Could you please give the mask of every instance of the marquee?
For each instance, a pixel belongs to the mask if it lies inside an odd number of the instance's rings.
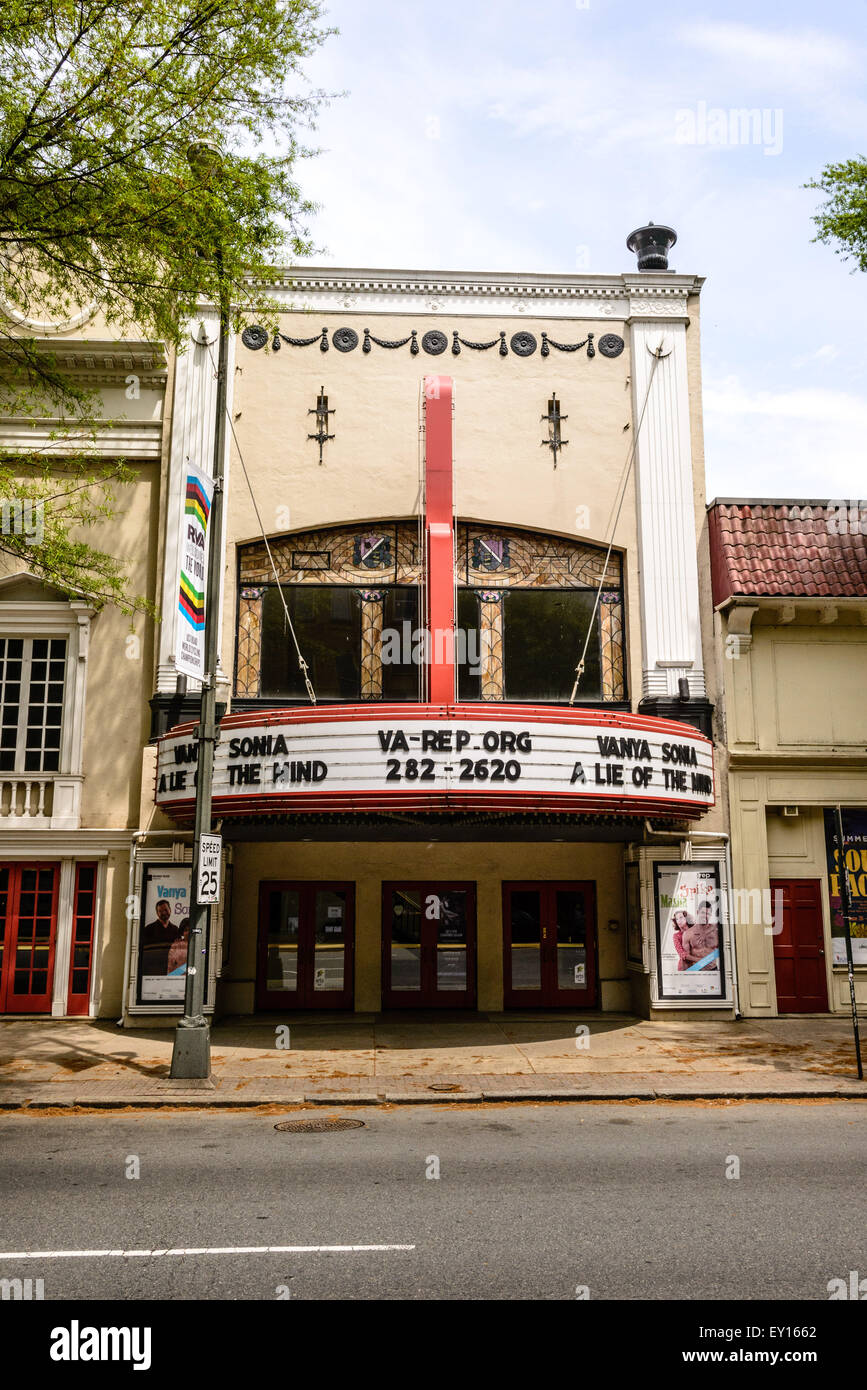
[[[215,817],[301,812],[395,810],[521,810],[696,817],[715,804],[712,743],[689,724],[637,715],[499,703],[495,705],[347,705],[231,714],[223,720],[215,757],[213,797]],[[193,723],[172,730],[159,742],[154,801],[178,822],[193,818],[197,749]]]

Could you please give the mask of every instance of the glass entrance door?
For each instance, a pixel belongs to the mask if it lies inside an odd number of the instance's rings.
[[[506,1007],[596,1007],[595,904],[594,886],[591,882],[529,883],[504,883],[504,1002]]]
[[[261,885],[258,970],[257,975],[257,1008],[262,1009],[332,1009],[351,1008],[353,1000],[354,884],[341,883],[266,882]]]
[[[383,886],[383,1007],[466,1008],[475,1006],[475,888],[471,883],[390,883]]]
[[[51,1013],[59,873],[56,865],[25,864],[0,866],[0,1012],[17,1013]]]

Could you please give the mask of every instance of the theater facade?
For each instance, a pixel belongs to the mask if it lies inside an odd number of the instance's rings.
[[[223,901],[210,915],[207,1007],[219,1013],[411,1010],[555,1010],[733,1015],[738,999],[727,912],[726,802],[714,741],[715,684],[706,549],[699,345],[700,278],[666,269],[664,254],[627,273],[607,276],[291,269],[266,288],[280,307],[273,323],[251,323],[231,341],[218,699],[223,712],[214,770],[214,827],[223,837]],[[216,314],[206,309],[177,365],[162,530],[162,615],[131,888],[139,909],[130,933],[122,1012],[131,1024],[176,1017],[184,991],[174,939],[188,905],[199,696],[177,667],[178,624],[190,621],[177,585],[194,471],[211,473],[215,414]]]

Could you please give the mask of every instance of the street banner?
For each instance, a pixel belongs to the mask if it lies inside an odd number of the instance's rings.
[[[841,810],[846,864],[848,868],[851,910],[850,925],[854,966],[867,965],[867,812],[844,809]],[[847,965],[841,890],[841,870],[833,811],[826,809],[824,813],[833,959],[835,965]]]
[[[718,868],[713,864],[675,864],[657,863],[655,867],[655,891],[657,922],[657,962],[659,998],[725,998],[725,971],[719,909],[720,897]]]
[[[213,480],[196,467],[188,464],[184,474],[184,506],[182,516],[179,561],[177,636],[175,657],[177,672],[198,680],[203,678],[205,670],[205,614],[208,536],[208,525],[213,495]]]

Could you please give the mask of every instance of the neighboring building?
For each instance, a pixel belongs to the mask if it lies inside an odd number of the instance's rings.
[[[142,739],[147,737],[147,699],[152,686],[153,623],[56,592],[8,555],[0,555],[0,1014],[96,1015],[116,1012],[121,1004],[132,833],[139,820]],[[131,592],[155,599],[157,539],[167,365],[161,345],[117,338],[90,312],[64,323],[35,322],[9,309],[9,331],[39,342],[69,379],[97,390],[103,412],[95,438],[63,435],[59,420],[46,416],[0,417],[0,447],[6,459],[19,453],[55,458],[60,481],[65,459],[84,450],[102,460],[122,458],[137,469],[136,482],[118,489],[116,518],[87,534],[90,542],[127,560]],[[39,546],[38,518],[0,496],[0,530],[20,528]]]
[[[291,269],[266,288],[283,307],[276,332],[252,325],[230,345],[230,415],[235,442],[227,445],[221,697],[228,709],[216,754],[214,814],[226,847],[227,899],[212,923],[208,1006],[222,1012],[328,1008],[565,1008],[636,1012],[701,1009],[732,1016],[734,972],[728,933],[725,798],[710,739],[715,698],[710,596],[697,557],[706,546],[698,316],[701,279],[667,270],[665,228],[638,232],[639,271],[613,276]],[[180,1009],[194,791],[196,687],[177,678],[178,623],[197,622],[197,593],[178,589],[181,544],[204,518],[214,443],[216,334],[214,311],[205,312],[176,368],[170,467],[163,514],[164,561],[151,744],[145,750],[126,1014],[133,1023],[168,1019]],[[316,705],[304,685],[286,612],[309,670]],[[586,639],[587,657],[573,704],[573,682]]]
[[[716,612],[729,787],[734,882],[742,888],[736,906],[741,1011],[748,1016],[798,1012],[850,1011],[840,898],[839,851],[833,828],[833,808],[840,805],[853,902],[853,951],[858,1002],[867,1002],[867,546],[867,509],[841,502],[716,499],[708,508],[714,608]],[[760,893],[781,895],[773,929],[761,924],[754,905]]]

